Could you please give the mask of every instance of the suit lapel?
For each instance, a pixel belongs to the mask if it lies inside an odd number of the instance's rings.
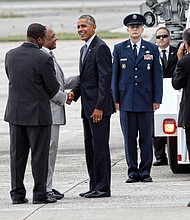
[[[92,51],[94,46],[96,45],[97,37],[98,36],[95,36],[88,48],[86,54],[84,58],[83,63],[82,62],[82,55],[83,47],[81,48],[80,53],[80,62],[79,60],[80,66],[80,73],[82,73],[82,71],[89,56]]]
[[[136,60],[135,62],[135,60],[133,50],[131,44],[129,39],[128,41],[127,39],[126,44],[125,48],[129,58],[130,59],[136,64],[143,58],[146,50],[146,45],[143,39],[142,38],[141,43],[140,49]]]
[[[57,62],[55,58],[53,58],[55,68],[56,74],[57,77],[62,79],[63,83],[64,84],[65,84],[65,80],[63,72],[61,68]],[[46,49],[42,48],[40,49],[46,53],[51,56]]]
[[[131,40],[127,40],[126,42],[125,49],[127,56],[128,54],[129,59],[131,59],[135,64],[135,60],[132,48],[130,41]]]
[[[54,60],[54,64],[56,67],[56,74],[57,72],[65,85],[65,80],[63,72],[61,68],[55,59]]]
[[[174,51],[175,49],[170,46],[169,50],[168,63],[169,64],[172,59],[174,55]]]
[[[146,52],[146,46],[144,41],[142,40],[141,39],[141,44],[138,56],[137,57],[136,63],[138,63],[144,56]]]

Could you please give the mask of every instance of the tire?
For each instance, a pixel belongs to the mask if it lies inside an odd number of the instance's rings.
[[[173,173],[176,174],[190,173],[190,164],[178,164],[177,157],[178,153],[177,152],[177,137],[168,137],[167,140],[168,157],[169,161],[169,165]]]

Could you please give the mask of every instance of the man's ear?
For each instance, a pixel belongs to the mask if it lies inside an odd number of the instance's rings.
[[[95,23],[93,26],[94,32],[95,32],[97,26],[96,25]]]

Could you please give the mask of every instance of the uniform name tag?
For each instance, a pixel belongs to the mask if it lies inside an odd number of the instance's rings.
[[[127,58],[121,58],[120,61],[127,61]]]

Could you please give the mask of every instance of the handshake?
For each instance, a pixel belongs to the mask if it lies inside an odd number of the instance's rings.
[[[69,91],[71,92],[67,93],[67,98],[66,102],[69,106],[71,104],[74,98],[74,94],[73,91]]]

